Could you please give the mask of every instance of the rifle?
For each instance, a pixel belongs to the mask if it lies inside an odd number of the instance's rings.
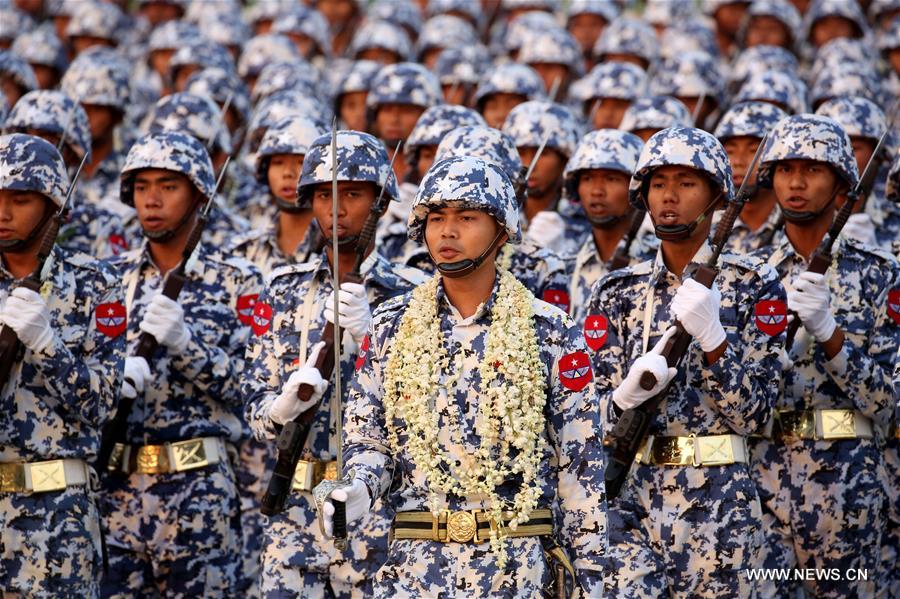
[[[616,498],[619,494],[637,454],[648,433],[653,416],[669,389],[671,383],[658,393],[640,405],[624,411],[608,437],[604,441],[604,445],[612,449],[605,473],[605,483],[607,495],[610,499]],[[708,260],[696,270],[693,279],[711,289],[718,271],[717,263],[725,244],[749,194],[748,183],[759,162],[766,139],[764,135],[733,203],[729,204],[716,229],[712,244],[712,253]],[[676,333],[667,342],[662,352],[669,367],[678,366],[693,339],[684,329],[680,322],[676,322]],[[657,380],[653,374],[647,371],[641,375],[640,384],[643,389],[650,390],[656,386]]]
[[[824,274],[828,269],[833,261],[832,248],[847,221],[853,212],[857,201],[868,196],[874,184],[880,165],[879,154],[883,153],[890,127],[881,136],[859,180],[852,190],[848,192],[845,202],[838,212],[826,236],[820,245],[811,256],[807,271],[818,274]],[[788,327],[786,335],[786,348],[790,351],[795,337],[802,323],[794,311],[790,311],[794,318]]]
[[[610,270],[617,270],[625,267],[629,265],[631,261],[630,249],[643,223],[645,217],[646,211],[642,209],[636,209],[633,215],[630,228],[626,235],[623,247],[617,251],[611,259]]]
[[[167,273],[163,285],[162,294],[173,300],[177,299],[187,279],[186,269],[189,261],[199,243],[208,221],[210,212],[215,202],[215,197],[225,176],[231,159],[227,157],[217,181],[212,196],[199,214],[198,219],[187,240],[182,253],[182,259],[176,268]],[[113,472],[124,451],[128,421],[133,408],[136,397],[122,397],[114,417],[104,427],[101,444],[97,458],[97,468],[101,471],[105,470]],[[157,339],[149,333],[141,332],[134,356],[145,359],[149,364],[159,345]],[[126,377],[125,381],[134,386],[132,381]]]
[[[322,400],[305,411],[292,421],[284,424],[276,441],[278,456],[261,503],[261,512],[270,517],[283,511],[292,488],[294,474]],[[360,272],[368,248],[374,238],[379,218],[386,207],[385,184],[373,205],[357,242],[355,263],[352,271],[344,276],[342,282],[362,284],[363,278]],[[340,346],[336,344],[335,327],[332,323],[326,322],[321,339],[325,346],[319,354],[315,366],[325,380],[331,377],[339,360]],[[334,536],[337,541],[346,537],[345,505],[341,502],[333,501],[335,509],[334,520]],[[332,201],[337,202],[336,161],[336,122],[332,124],[332,152],[333,162]],[[298,391],[298,398],[301,402],[308,401],[314,391],[310,385],[302,384]],[[402,142],[398,142],[388,170],[388,177],[393,176],[394,161],[399,154]],[[332,249],[333,272],[337,281],[338,252]],[[341,440],[338,444],[338,462],[342,462]],[[337,230],[333,230],[332,244],[337,244]],[[339,381],[332,393],[339,394]],[[336,210],[332,223],[336,227]],[[338,321],[338,313],[335,307],[335,320]],[[339,286],[335,283],[335,297]],[[342,527],[340,522],[342,514],[344,521]],[[341,375],[337,372],[338,382]]]
[[[515,194],[520,206],[524,206],[527,196],[527,187],[528,181],[538,161],[544,150],[549,139],[549,131],[544,136],[527,169],[524,174],[515,186]]]
[[[50,219],[37,254],[37,265],[30,275],[19,281],[17,287],[24,287],[39,293],[43,283],[41,278],[48,259],[56,243],[59,230],[68,217],[72,195],[87,159],[87,154],[84,155],[78,167],[70,184],[63,202],[58,210]],[[0,330],[0,388],[4,387],[9,379],[13,366],[21,357],[24,347],[14,330],[6,324]]]

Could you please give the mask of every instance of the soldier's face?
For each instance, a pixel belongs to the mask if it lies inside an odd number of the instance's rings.
[[[193,185],[185,175],[162,169],[147,169],[138,172],[135,177],[134,186],[134,204],[142,228],[147,231],[164,231],[174,229],[200,197]]]
[[[400,57],[394,52],[385,48],[374,47],[365,49],[357,53],[357,60],[371,60],[386,65],[394,64],[400,61]]]
[[[758,138],[746,136],[739,136],[730,138],[724,141],[723,145],[728,155],[732,167],[733,177],[733,181],[736,188],[742,184],[745,175],[761,140]],[[749,183],[755,182],[755,174],[754,180]]]
[[[773,188],[780,207],[799,212],[816,212],[823,208],[832,198],[839,180],[831,166],[824,162],[800,159],[779,161],[775,166],[773,176]]]
[[[606,20],[600,15],[588,14],[578,14],[569,19],[568,26],[569,31],[579,44],[585,54],[589,54],[600,35],[607,24]]]
[[[619,53],[606,53],[602,62],[620,62],[633,64],[645,70],[646,71],[649,65],[647,61],[639,56],[633,54]]]
[[[339,25],[344,24],[352,18],[356,11],[354,3],[350,0],[319,0],[314,3],[315,7],[333,27]]]
[[[267,174],[269,188],[272,194],[288,202],[296,202],[296,191],[302,168],[304,156],[295,154],[276,154],[271,156]]]
[[[360,131],[366,131],[366,99],[368,92],[364,91],[344,93],[341,97],[339,107],[339,115],[349,129]]]
[[[419,117],[424,112],[424,108],[415,105],[391,103],[385,103],[378,108],[375,119],[375,126],[379,137],[384,140],[397,140],[406,139],[412,131]]]
[[[861,175],[872,156],[877,144],[876,140],[864,137],[856,136],[851,136],[850,139],[860,174]]]
[[[745,36],[745,46],[748,47],[763,45],[778,46],[788,48],[791,42],[791,36],[789,31],[785,25],[779,20],[774,17],[766,15],[752,17],[748,25]]]
[[[630,176],[622,172],[609,169],[586,169],[579,174],[577,192],[582,206],[589,217],[598,218],[611,217],[623,215],[629,211],[628,190]]]
[[[154,27],[162,23],[179,18],[182,12],[181,8],[174,4],[166,2],[144,2],[139,9],[139,14],[145,18]]]
[[[484,106],[482,115],[489,126],[497,129],[501,129],[505,120],[514,107],[528,100],[525,96],[519,94],[501,93],[497,93],[489,96],[484,100]]]
[[[369,182],[353,182],[346,181],[338,183],[337,227],[339,240],[345,237],[357,235],[361,232],[375,199],[375,185]],[[312,203],[313,213],[327,239],[331,236],[333,218],[332,191],[331,183],[323,183],[316,186],[313,192]]]
[[[426,146],[420,146],[418,153],[417,168],[419,176],[422,177],[430,168],[434,161],[437,149],[437,146],[430,145]]]
[[[421,62],[428,70],[433,70],[435,64],[440,54],[444,49],[443,47],[436,47],[428,50],[423,54]]]
[[[99,140],[112,133],[113,129],[121,119],[121,114],[113,107],[88,104],[82,104],[87,115],[91,132],[92,140]]]
[[[171,59],[175,52],[175,49],[160,49],[152,52],[149,57],[149,61],[151,66],[161,77],[165,78],[168,72]]]
[[[445,207],[432,210],[427,217],[425,227],[425,241],[429,251],[437,262],[455,262],[466,259],[476,259],[491,243],[499,232],[499,225],[496,220],[484,211]]]
[[[565,83],[568,77],[568,69],[564,64],[548,63],[531,63],[530,65],[540,76],[544,84],[545,90],[548,94],[556,87],[556,98],[550,98],[553,100],[563,97],[566,87]]]
[[[810,35],[813,44],[817,49],[832,40],[840,38],[850,38],[854,37],[856,31],[853,23],[847,19],[836,15],[830,15],[819,20],[813,25]]]
[[[196,65],[185,65],[178,68],[175,74],[174,81],[174,91],[184,91],[188,78],[200,68]]]
[[[550,191],[559,184],[566,164],[566,159],[556,150],[549,148],[545,148],[536,163],[527,183],[529,193],[537,195],[544,195]],[[537,151],[537,147],[519,147],[518,151],[523,164],[527,168],[531,163]]]
[[[105,47],[114,48],[115,44],[110,40],[103,38],[91,36],[77,36],[70,39],[72,47],[76,56],[86,50],[92,47]]]
[[[43,217],[48,204],[46,198],[40,193],[28,191],[0,190],[0,240],[8,240],[25,239],[40,222]]]
[[[0,90],[6,98],[8,106],[8,109],[11,109],[21,96],[23,91],[11,76],[0,74]]]
[[[722,6],[715,11],[714,18],[718,30],[732,38],[737,32],[746,11],[748,3],[740,2],[734,2]]]
[[[900,48],[896,48],[891,50],[888,54],[889,63],[891,67],[895,73],[900,74]]]
[[[659,225],[682,225],[691,223],[708,207],[714,198],[714,193],[706,177],[695,169],[681,166],[664,166],[656,169],[651,175],[647,192],[648,208],[655,223]],[[705,227],[698,227],[694,232],[694,237],[709,228],[708,219]]]
[[[594,100],[596,107],[590,105],[589,111],[593,111],[592,125],[594,129],[617,129],[624,115],[631,103],[629,100],[617,98],[601,98]]]
[[[661,129],[646,128],[631,131],[640,138],[646,143],[652,136]]]
[[[445,103],[456,105],[468,106],[471,93],[471,86],[464,83],[459,83],[455,84],[448,84],[442,85],[442,89]]]

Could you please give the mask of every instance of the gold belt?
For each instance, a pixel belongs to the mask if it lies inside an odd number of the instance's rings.
[[[297,491],[311,492],[313,488],[323,480],[337,480],[337,461],[299,460],[294,475],[292,483],[292,490]]]
[[[489,540],[491,530],[497,531],[497,525],[487,512],[481,509],[465,511],[442,510],[436,518],[430,511],[416,511],[400,512],[395,515],[392,533],[394,539],[410,539],[431,540],[440,542],[479,543]],[[514,531],[508,528],[508,521],[515,517],[510,513],[504,513],[504,532],[510,537],[524,537],[550,535],[553,531],[552,512],[548,509],[536,509],[531,512],[530,518],[527,523],[519,524]]]
[[[89,479],[89,471],[85,461],[74,459],[59,459],[47,461],[27,463],[0,463],[0,493],[38,493],[64,490],[67,486],[86,485]]]
[[[847,409],[818,409],[814,410],[781,410],[775,412],[774,439],[783,443],[791,443],[801,440],[834,440],[864,438],[872,438],[872,427],[871,420],[853,410]]]
[[[154,474],[164,474],[182,472],[202,468],[219,463],[222,459],[220,453],[220,439],[216,437],[205,437],[158,445],[128,446],[116,444],[108,466],[109,471],[121,471],[127,473]]]
[[[743,437],[731,434],[705,436],[649,436],[636,457],[636,461],[646,465],[669,466],[713,466],[747,462],[746,442]]]

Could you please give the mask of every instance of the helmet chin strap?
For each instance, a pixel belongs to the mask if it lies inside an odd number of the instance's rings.
[[[196,199],[186,211],[175,227],[161,231],[149,231],[142,228],[143,234],[150,240],[157,243],[165,243],[169,241],[184,227],[189,223],[195,212],[199,203]]]
[[[786,221],[791,223],[798,224],[807,223],[816,219],[832,206],[837,197],[840,185],[836,184],[828,202],[816,211],[796,211],[782,208],[782,212]]]
[[[486,259],[499,245],[505,229],[501,229],[485,250],[475,259],[465,259],[454,262],[438,262],[431,253],[429,248],[429,255],[441,274],[449,278],[462,278],[472,273],[480,267]]]
[[[657,225],[651,213],[651,220],[653,221],[655,233],[659,239],[669,241],[678,241],[688,239],[696,229],[709,215],[715,208],[722,196],[721,192],[712,200],[696,219],[687,224],[665,225]]]
[[[592,217],[588,215],[587,218],[592,227],[596,229],[607,230],[613,228],[627,218],[630,218],[633,211],[630,208],[626,213],[619,215],[599,217]]]
[[[340,248],[346,248],[355,249],[360,238],[359,234],[345,236],[338,239],[338,244]],[[317,218],[315,221],[323,238],[330,247],[331,243],[330,229],[327,231],[323,228]]]
[[[277,206],[280,211],[291,214],[298,214],[306,211],[309,208],[301,206],[298,201],[293,202],[289,202],[273,194]]]
[[[24,239],[20,239],[0,240],[0,253],[8,253],[17,254],[26,252],[32,243],[43,230],[45,226],[53,216],[54,212],[50,207],[48,202],[45,208],[44,214],[39,222]]]

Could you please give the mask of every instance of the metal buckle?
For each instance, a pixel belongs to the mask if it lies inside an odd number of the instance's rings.
[[[139,447],[137,452],[136,469],[136,473],[147,474],[154,474],[169,473],[168,456],[164,445],[148,445]]]
[[[0,492],[5,493],[22,492],[26,491],[25,480],[24,464],[10,463],[0,463]]]
[[[302,491],[311,491],[314,486],[314,468],[312,462],[305,460],[299,460],[297,464],[292,482],[292,489]]]
[[[170,444],[174,460],[174,471],[179,472],[205,467],[209,465],[204,444],[203,439],[193,439]]]
[[[654,437],[652,445],[650,449],[651,463],[658,465],[697,465],[695,461],[694,441],[694,437]]]
[[[822,424],[822,439],[826,440],[856,438],[855,413],[851,410],[840,409],[828,410],[824,409],[820,411]]]
[[[446,524],[451,513],[449,509],[445,509],[440,511],[437,517],[432,516],[432,536],[433,540],[444,543],[449,542],[449,538],[446,534]],[[441,539],[440,530],[440,526],[442,522],[445,526],[445,537]]]
[[[711,436],[699,437],[695,439],[700,465],[723,465],[732,464],[735,462],[733,446],[729,435],[713,435]]]
[[[124,470],[123,463],[122,463],[125,450],[125,445],[122,443],[115,443],[108,462],[107,465],[107,471],[112,472],[122,469]]]
[[[476,518],[473,512],[465,511],[457,511],[449,514],[446,526],[448,539],[452,540],[459,543],[466,543],[472,540],[477,534],[477,523]]]
[[[67,486],[63,459],[33,463],[28,465],[30,471],[32,482],[32,491],[36,493],[56,491],[64,490]]]
[[[815,416],[814,412],[804,410],[802,411],[790,411],[776,412],[781,428],[781,437],[784,442],[794,442],[803,439],[815,439]]]

